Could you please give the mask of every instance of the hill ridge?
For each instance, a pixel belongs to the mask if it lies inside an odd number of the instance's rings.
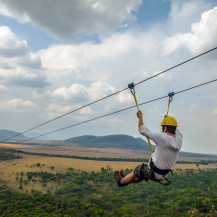
[[[149,152],[149,146],[147,142],[140,138],[135,138],[135,137],[123,134],[116,134],[112,135],[100,136],[87,135],[76,137],[75,137],[65,140],[66,142],[77,143],[79,147],[92,148],[112,148],[131,149],[147,149]]]
[[[29,138],[25,136],[24,135],[19,133],[19,132],[14,131],[10,130],[2,129],[0,131],[0,139],[1,141],[5,140],[10,141],[21,141],[27,139]],[[7,139],[12,137],[14,136],[18,134],[21,134],[11,139]]]
[[[84,135],[70,138],[65,140],[54,140],[44,141],[43,145],[44,144],[47,145],[51,144],[58,145],[74,145],[78,147],[91,148],[114,148],[121,149],[142,150],[147,152],[148,153],[152,153],[148,144],[143,138],[139,137],[134,137],[129,135],[123,134],[112,134],[104,136]],[[181,151],[179,155],[179,156],[194,157],[217,158],[217,155],[211,154],[196,153]],[[2,129],[1,131],[0,129],[0,140],[4,140],[16,135],[20,133],[15,131]],[[22,134],[17,137],[11,139],[7,142],[18,142],[24,140],[29,138],[27,137]],[[29,144],[40,145],[41,143],[34,140],[33,142],[23,143],[24,144]],[[153,149],[155,149],[155,145],[153,144],[152,143]]]

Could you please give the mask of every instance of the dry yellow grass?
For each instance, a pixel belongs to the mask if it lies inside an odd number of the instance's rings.
[[[75,169],[89,172],[94,171],[100,171],[102,167],[106,168],[108,164],[113,170],[119,170],[128,168],[129,169],[134,169],[141,162],[122,162],[100,161],[87,160],[73,159],[64,158],[48,157],[34,156],[26,155],[21,155],[24,157],[21,159],[19,159],[1,162],[0,169],[0,179],[4,181],[10,187],[14,189],[18,189],[20,184],[16,180],[16,174],[22,172],[25,174],[30,171],[34,172],[45,171],[55,173],[59,172],[63,173],[67,172],[69,167],[71,167]],[[37,182],[27,186],[24,186],[25,191],[32,189],[43,191],[50,190],[55,190],[58,185],[50,183],[46,188],[42,188],[42,184]],[[175,169],[179,168],[182,169],[197,169],[198,167],[194,164],[176,164]],[[208,169],[217,168],[217,164],[210,164],[208,165],[200,165],[199,168],[202,169]],[[39,163],[44,166],[37,167],[36,164]],[[51,169],[52,166],[54,166],[54,170]]]
[[[90,148],[85,148],[66,146],[59,146],[37,145],[32,145],[10,144],[0,144],[0,147],[6,148],[10,148],[20,150],[27,152],[40,153],[52,154],[69,155],[73,156],[92,157],[98,157],[119,158],[138,158],[149,159],[151,154],[146,152],[151,150],[132,150],[122,149]],[[209,160],[208,158],[204,158],[184,157],[179,157],[178,161],[186,161],[197,162],[203,160]]]
[[[55,167],[54,171],[57,172],[64,172],[70,167],[81,170],[89,172],[94,171],[100,171],[102,167],[106,168],[107,165],[110,165],[113,169],[114,170],[119,170],[123,168],[133,169],[137,165],[141,163],[139,162],[129,162],[107,161],[102,161],[86,160],[66,158],[48,157],[37,156],[25,155],[21,154],[24,158],[15,160],[5,161],[1,162],[0,168],[0,172],[1,172],[5,171],[5,173],[17,172],[26,172],[34,170],[35,171],[52,171],[51,166]],[[197,169],[197,166],[194,164],[176,164],[174,168],[189,169]],[[200,165],[198,166],[202,169],[211,168],[217,168],[217,164],[211,164],[207,165]],[[33,165],[37,163],[44,164],[45,166],[38,167],[36,166],[30,167]]]
[[[24,154],[20,154],[24,158],[20,159],[12,160],[8,161],[4,161],[0,163],[0,178],[5,184],[13,189],[19,189],[19,183],[16,179],[18,173],[36,172],[43,171],[55,173],[59,172],[63,173],[67,172],[69,167],[71,167],[75,169],[89,172],[94,171],[100,171],[102,167],[106,168],[108,165],[114,170],[129,169],[133,169],[142,162],[133,162],[103,161],[85,160],[69,158],[46,157],[38,156],[33,156]],[[43,153],[52,154],[73,155],[77,156],[96,157],[103,157],[126,158],[144,158],[149,159],[151,156],[144,152],[133,152],[129,150],[111,149],[102,149],[90,148],[92,149],[73,147],[64,147],[60,146],[56,147],[52,146],[34,145],[2,144],[1,143],[0,147],[4,147],[16,149],[29,152]],[[28,184],[27,186],[23,185],[23,192],[29,192],[33,189],[45,192],[49,190],[53,193],[59,186],[55,183],[49,183],[45,188],[41,182],[37,182]],[[194,164],[176,164],[173,169],[198,169],[198,167]],[[179,160],[190,161],[194,161],[207,160],[207,158],[190,158],[187,157],[183,158],[179,158]],[[217,168],[217,164],[211,164],[207,165],[199,165],[199,169],[208,169]],[[37,167],[36,164],[39,163],[44,166]],[[28,178],[24,174],[24,180]],[[50,169],[53,165],[54,170]]]
[[[95,161],[87,160],[71,159],[65,158],[47,157],[35,156],[25,155],[21,156],[25,158],[13,160],[1,162],[0,169],[0,179],[4,181],[10,187],[14,189],[19,189],[19,183],[16,179],[17,174],[22,172],[25,174],[30,171],[34,172],[45,171],[55,173],[59,172],[63,173],[67,172],[69,167],[79,170],[88,171],[86,172],[96,171],[100,171],[102,167],[106,168],[108,164],[112,168],[116,170],[121,170],[119,169],[126,168],[132,169],[139,163],[133,162],[117,162]],[[46,193],[46,190],[54,190],[58,187],[55,183],[51,184],[45,188],[42,187],[42,183],[36,182],[38,183],[31,183],[31,185],[23,186],[24,191],[29,191],[32,189],[39,190]],[[37,162],[44,166],[36,167]],[[51,167],[54,166],[54,170],[52,172]]]
[[[78,147],[58,146],[38,145],[30,145],[10,144],[0,144],[0,147],[10,148],[20,150],[27,152],[42,153],[50,154],[71,155],[77,156],[94,157],[101,157],[122,158],[148,158],[149,156],[145,150],[143,151],[138,151],[138,152],[130,150],[116,149],[96,148],[82,148]]]

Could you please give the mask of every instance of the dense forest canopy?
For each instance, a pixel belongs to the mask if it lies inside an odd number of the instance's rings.
[[[114,180],[112,168],[102,168],[100,172],[93,172],[89,173],[71,168],[65,173],[34,172],[18,173],[16,179],[20,185],[20,189],[23,193],[14,192],[1,184],[0,193],[0,216],[83,216],[152,216],[217,216],[216,208],[217,206],[217,169],[209,170],[185,170],[177,169],[171,178],[172,184],[168,186],[163,186],[157,183],[150,181],[129,185],[124,188],[118,188]],[[46,194],[33,190],[30,192],[23,191],[23,187],[28,185],[33,182],[39,182],[45,187],[51,183],[57,183],[60,187],[53,192],[48,190]],[[130,172],[127,168],[126,173]]]

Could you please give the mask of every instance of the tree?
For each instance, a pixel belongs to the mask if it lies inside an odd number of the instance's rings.
[[[39,167],[40,167],[40,163],[36,163],[36,166]]]

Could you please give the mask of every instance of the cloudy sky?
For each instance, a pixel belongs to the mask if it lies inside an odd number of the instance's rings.
[[[126,87],[132,82],[136,83],[144,79],[181,62],[217,46],[217,0],[90,0],[37,0],[0,0],[0,129],[12,130],[21,132],[115,92]],[[213,83],[175,96],[171,105],[170,114],[175,116],[184,137],[182,151],[217,154],[217,83]],[[217,50],[155,78],[136,86],[137,100],[141,103],[156,98],[217,78]],[[136,137],[140,137],[137,128],[136,108],[124,112],[53,134],[48,137],[54,139],[65,139],[82,135],[95,135],[126,134]],[[134,105],[132,96],[128,90],[119,94],[32,131],[32,135],[45,133]],[[144,114],[144,121],[149,128],[155,131],[160,131],[160,123],[167,109],[167,98],[140,107]]]

